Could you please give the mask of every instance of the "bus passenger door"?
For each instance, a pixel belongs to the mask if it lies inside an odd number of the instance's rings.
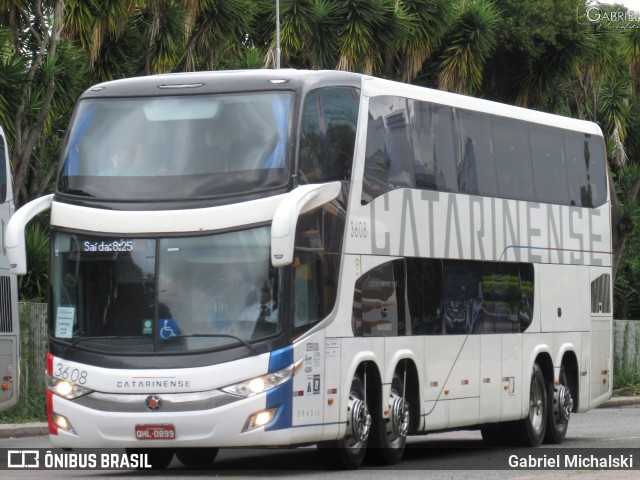
[[[0,127],[0,411],[8,409],[17,403],[19,389],[18,366],[19,339],[18,330],[17,278],[10,273],[5,242],[5,232],[8,221],[13,212],[13,198],[7,146],[4,131]]]
[[[428,336],[425,343],[426,387],[426,429],[453,428],[477,423],[480,415],[480,361],[481,345],[482,315],[483,308],[481,280],[482,276],[481,267],[478,262],[457,261],[455,262],[445,261],[443,266],[444,292],[442,336]]]

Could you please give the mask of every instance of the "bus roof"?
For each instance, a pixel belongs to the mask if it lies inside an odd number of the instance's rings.
[[[360,88],[362,83],[362,75],[348,72],[334,71],[317,71],[286,69],[275,70],[265,69],[255,69],[253,70],[221,71],[193,72],[165,74],[128,78],[101,83],[90,88],[84,92],[81,98],[116,97],[172,95],[186,95],[228,92],[235,92],[265,90],[303,90],[332,85],[350,86]]]

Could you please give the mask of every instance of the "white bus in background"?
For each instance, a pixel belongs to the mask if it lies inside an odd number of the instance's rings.
[[[16,404],[19,396],[19,345],[18,298],[17,279],[16,275],[10,272],[5,239],[5,231],[9,220],[14,210],[10,165],[6,138],[3,130],[0,126],[0,411],[10,408]]]
[[[366,458],[389,464],[400,461],[407,436],[460,428],[479,428],[488,443],[533,445],[564,440],[571,414],[596,407],[611,396],[612,310],[610,208],[603,134],[595,124],[351,73],[324,71],[263,70],[150,76],[103,83],[84,92],[71,121],[55,193],[24,206],[10,223],[8,243],[13,271],[25,273],[23,227],[36,213],[51,207],[51,284],[47,406],[51,441],[55,447],[121,447],[149,450],[154,466],[168,465],[174,455],[187,466],[212,463],[219,448],[318,444],[320,452],[344,467],[355,468]]]

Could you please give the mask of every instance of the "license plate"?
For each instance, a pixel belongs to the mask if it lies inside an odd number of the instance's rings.
[[[161,425],[135,425],[135,435],[137,440],[172,440],[176,438],[175,429],[174,425],[168,424]]]

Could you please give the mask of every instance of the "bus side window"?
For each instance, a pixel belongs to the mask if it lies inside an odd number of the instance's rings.
[[[381,96],[370,99],[364,179],[362,202],[364,204],[389,191],[402,188],[416,188],[452,192],[457,192],[455,140],[452,109],[450,107],[398,97]]]
[[[411,134],[409,120],[410,114],[409,107],[413,102],[402,97],[382,96],[375,97],[370,100],[363,190],[362,201],[365,204],[385,193],[394,189],[415,187],[415,161],[413,148],[411,142]]]
[[[528,126],[525,122],[494,116],[492,120],[493,132],[493,140],[495,148],[496,169],[498,176],[498,191],[501,196],[514,199],[529,200],[534,200],[534,184],[531,163],[531,157]]]
[[[428,102],[414,101],[414,114],[411,120],[412,140],[415,156],[416,165],[415,182],[417,187],[421,189],[435,190],[449,192],[458,192],[458,182],[456,176],[456,156],[453,117],[453,111],[451,107],[434,104]]]
[[[567,170],[569,182],[570,204],[585,207],[597,207],[603,204],[606,200],[605,194],[606,190],[606,173],[602,167],[606,163],[597,157],[602,157],[604,149],[601,138],[594,138],[588,134],[573,133],[565,135],[565,149],[567,160]],[[598,170],[595,165],[601,166]]]
[[[588,166],[589,182],[591,189],[591,196],[593,207],[598,207],[602,205],[606,202],[607,182],[606,160],[602,158],[605,154],[604,140],[600,137],[590,136],[586,136],[586,140],[589,148],[589,161]]]
[[[569,195],[563,139],[559,131],[540,125],[529,125],[536,198],[543,201],[565,205],[569,205]]]
[[[313,90],[307,94],[304,102],[300,135],[300,145],[298,163],[299,182],[303,184],[324,182],[337,180],[346,181],[350,179],[352,165],[358,109],[358,95],[355,89],[343,87],[331,87]]]
[[[388,190],[388,184],[390,161],[386,143],[386,133],[383,117],[372,117],[370,113],[368,121],[366,144],[366,154],[364,176],[363,181],[362,204],[365,204],[382,195]]]
[[[482,289],[481,262],[461,261],[444,261],[444,315],[446,334],[466,334],[473,333],[482,315],[483,302]]]
[[[498,196],[496,173],[496,165],[494,151],[494,144],[492,139],[490,115],[482,113],[457,109],[456,114],[458,121],[458,139],[461,156],[457,169],[459,187],[461,192],[486,196]]]
[[[474,332],[479,333],[520,333],[520,292],[521,288],[518,264],[490,262],[485,262],[483,266],[483,309],[482,322]]]
[[[354,334],[364,336],[396,336],[405,334],[408,328],[405,318],[406,303],[405,298],[405,277],[404,260],[397,260],[392,262],[388,262],[372,269],[357,280],[355,289],[356,293],[354,300],[354,318],[353,322]]]
[[[444,333],[443,316],[443,301],[444,297],[442,264],[440,260],[432,259],[406,258],[407,278],[407,288],[408,318],[410,322],[412,335],[439,335]]]
[[[520,279],[520,303],[519,308],[520,330],[522,333],[528,328],[531,323],[533,318],[534,292],[534,269],[532,264],[525,263],[521,263],[519,267]]]
[[[389,177],[390,189],[407,188],[415,188],[415,165],[414,154],[410,139],[409,116],[409,101],[405,99],[397,99],[396,108],[386,116],[385,121],[387,132],[389,161]]]

